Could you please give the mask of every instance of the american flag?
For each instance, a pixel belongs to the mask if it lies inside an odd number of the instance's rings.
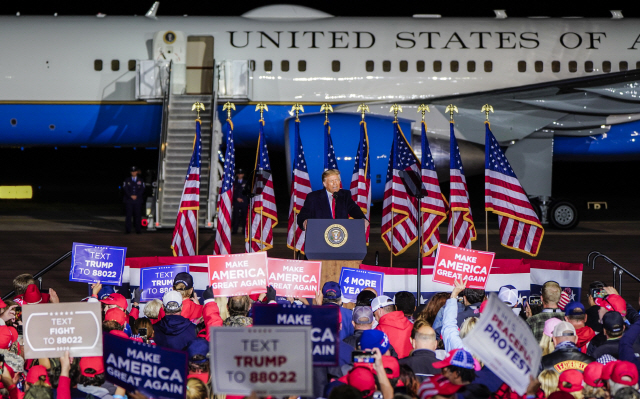
[[[202,139],[201,141],[201,121],[196,119],[196,134],[191,158],[181,198],[180,206],[173,234],[171,247],[173,251],[174,256],[191,256],[196,255],[197,249],[197,238],[200,182],[201,156]]]
[[[467,181],[464,176],[464,170],[460,156],[460,150],[453,127],[453,122],[449,123],[450,132],[450,145],[449,149],[451,158],[449,165],[451,187],[449,195],[449,203],[451,207],[451,216],[449,220],[448,243],[457,247],[471,248],[471,241],[475,241],[476,237],[476,230],[471,213],[471,204],[469,201],[469,192],[467,189]]]
[[[394,255],[399,255],[407,249],[418,239],[418,200],[407,193],[400,174],[401,171],[409,171],[419,177],[420,171],[420,164],[402,132],[398,123],[393,122],[394,130],[393,142],[390,155],[383,199],[382,228],[382,239]]]
[[[330,169],[334,169],[338,170],[335,152],[330,134],[330,125],[328,119],[324,124],[324,154],[327,154],[324,158],[324,167],[323,172]]]
[[[262,192],[252,199],[247,220],[247,227],[245,231],[246,252],[256,252],[271,249],[273,246],[273,228],[278,224],[277,214],[271,169],[268,152],[263,130],[264,122],[262,119],[259,123],[259,137],[252,192]]]
[[[490,129],[489,123],[485,122],[486,130],[485,153],[485,211],[491,211],[498,215],[501,244],[506,247],[535,256],[537,255],[544,235],[544,230],[526,194],[498,143]]]
[[[426,125],[424,121],[422,122],[421,145],[421,167],[422,193],[423,197],[420,204],[423,215],[422,227],[423,231],[422,252],[423,256],[428,256],[434,253],[440,240],[439,227],[444,221],[448,212],[448,205],[441,192],[433,158],[430,149],[426,134]]]
[[[218,199],[217,226],[214,247],[214,255],[230,254],[231,250],[231,233],[230,229],[235,175],[235,153],[232,132],[233,126],[231,121],[227,120],[223,130],[226,132],[226,140],[227,146],[224,161],[224,170],[222,178],[222,184],[220,188]]]
[[[350,188],[351,196],[354,201],[361,209],[366,216],[369,217],[371,201],[371,184],[369,160],[369,145],[366,125],[366,121],[360,121],[360,138],[357,155],[356,155]],[[367,225],[366,232],[366,238],[367,246],[369,243],[370,225]]]
[[[303,206],[307,196],[312,190],[304,154],[303,146],[300,139],[299,128],[299,120],[295,120],[295,132],[294,145],[296,149],[293,164],[291,183],[291,196],[288,220],[288,226],[287,245],[290,249],[294,249],[294,241],[296,250],[304,253],[305,231],[299,228],[297,225],[295,216],[299,213]]]

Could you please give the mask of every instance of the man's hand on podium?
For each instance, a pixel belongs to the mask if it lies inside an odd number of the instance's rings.
[[[364,219],[365,221],[365,231],[369,226],[370,222],[366,219]]]
[[[306,232],[307,226],[307,221],[309,220],[305,220],[303,223],[303,228]]]

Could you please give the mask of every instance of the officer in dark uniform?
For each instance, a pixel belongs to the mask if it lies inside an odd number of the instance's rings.
[[[141,234],[141,214],[143,201],[143,197],[145,189],[145,184],[139,176],[139,171],[137,167],[133,166],[130,170],[131,176],[126,178],[123,184],[124,196],[124,201],[126,209],[126,218],[125,220],[126,234],[131,233],[131,220],[133,215],[133,223],[137,234]]]
[[[242,225],[242,233],[244,234],[248,208],[249,204],[249,199],[244,193],[245,188],[249,182],[244,179],[245,175],[243,169],[238,169],[236,173],[236,179],[234,183],[233,202],[232,227],[232,234],[237,234],[238,227]]]

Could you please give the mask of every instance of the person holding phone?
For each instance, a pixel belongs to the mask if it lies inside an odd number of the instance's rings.
[[[600,318],[598,313],[600,308],[595,302],[595,298],[603,298],[607,295],[604,289],[605,285],[602,281],[594,281],[589,284],[589,292],[587,301],[589,306],[585,311],[587,316],[586,325],[587,326],[593,329],[596,334],[603,334],[603,325],[599,322]]]

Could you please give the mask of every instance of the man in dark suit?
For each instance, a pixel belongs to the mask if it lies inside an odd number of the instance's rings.
[[[349,216],[355,219],[365,219],[365,225],[368,221],[360,208],[351,197],[350,191],[345,189],[340,189],[340,175],[338,170],[330,169],[322,173],[323,189],[310,192],[307,196],[304,205],[297,218],[298,227],[306,231],[307,219],[348,219]]]
[[[125,224],[126,234],[130,234],[131,230],[132,219],[133,217],[133,224],[137,234],[141,234],[141,216],[143,200],[143,196],[145,189],[145,184],[139,176],[139,169],[133,165],[130,170],[131,176],[126,178],[123,184],[124,197],[123,199],[126,209],[126,215]]]
[[[239,226],[241,228],[243,236],[246,222],[249,203],[249,200],[244,191],[248,183],[244,178],[245,175],[243,169],[238,169],[236,173],[236,180],[234,184],[233,201],[232,226],[232,234],[237,234]]]

